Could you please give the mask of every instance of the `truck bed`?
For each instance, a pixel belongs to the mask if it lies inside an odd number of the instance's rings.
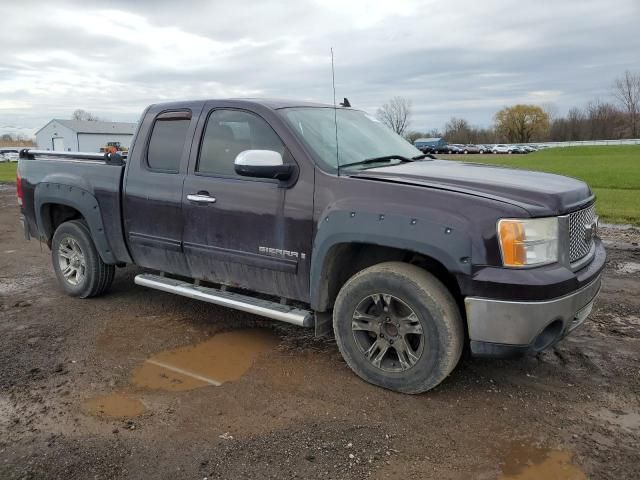
[[[110,250],[117,263],[130,261],[124,238],[121,210],[121,193],[125,165],[110,164],[95,158],[95,154],[88,154],[86,158],[59,158],[44,156],[33,158],[19,158],[18,173],[22,179],[23,199],[29,233],[36,238],[41,238],[42,234],[36,224],[36,207],[39,203],[38,198],[39,192],[48,189],[56,189],[58,194],[64,194],[65,189],[79,189],[81,194],[89,202],[92,196],[97,203],[98,209],[103,219],[104,234]]]

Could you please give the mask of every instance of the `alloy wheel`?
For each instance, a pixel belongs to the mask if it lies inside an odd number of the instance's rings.
[[[86,260],[84,254],[77,241],[71,237],[64,237],[59,245],[58,252],[58,260],[61,272],[65,280],[70,284],[75,286],[81,283],[86,274]]]
[[[418,317],[411,307],[398,298],[389,294],[377,293],[368,296],[361,300],[353,313],[352,322],[352,330],[355,342],[359,350],[370,363],[377,368],[386,372],[401,372],[412,368],[418,361],[424,352],[425,342],[423,329]]]

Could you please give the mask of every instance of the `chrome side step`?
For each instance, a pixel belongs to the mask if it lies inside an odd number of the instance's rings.
[[[255,298],[245,295],[199,285],[152,274],[140,274],[135,277],[135,283],[139,285],[227,307],[285,322],[300,326],[309,328],[314,326],[314,317],[311,311],[296,308],[276,302]]]

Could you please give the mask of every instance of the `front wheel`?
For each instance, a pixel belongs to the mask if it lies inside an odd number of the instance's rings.
[[[463,348],[464,334],[462,319],[455,300],[443,284],[428,272],[416,266],[399,262],[387,262],[365,269],[354,276],[342,287],[335,304],[333,317],[334,331],[339,349],[349,367],[359,376],[370,383],[392,390],[405,393],[420,393],[435,387],[445,379],[458,363]]]
[[[83,298],[95,296],[102,294],[111,286],[115,275],[115,266],[106,264],[101,259],[92,239],[88,226],[82,220],[73,220],[61,224],[56,230],[53,237],[51,248],[53,266],[57,279],[67,294]]]

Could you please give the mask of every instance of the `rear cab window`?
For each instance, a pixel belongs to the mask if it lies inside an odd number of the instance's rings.
[[[191,121],[191,111],[163,112],[156,117],[152,130],[147,151],[147,165],[150,170],[165,173],[178,173],[182,156],[187,138],[187,134]]]

